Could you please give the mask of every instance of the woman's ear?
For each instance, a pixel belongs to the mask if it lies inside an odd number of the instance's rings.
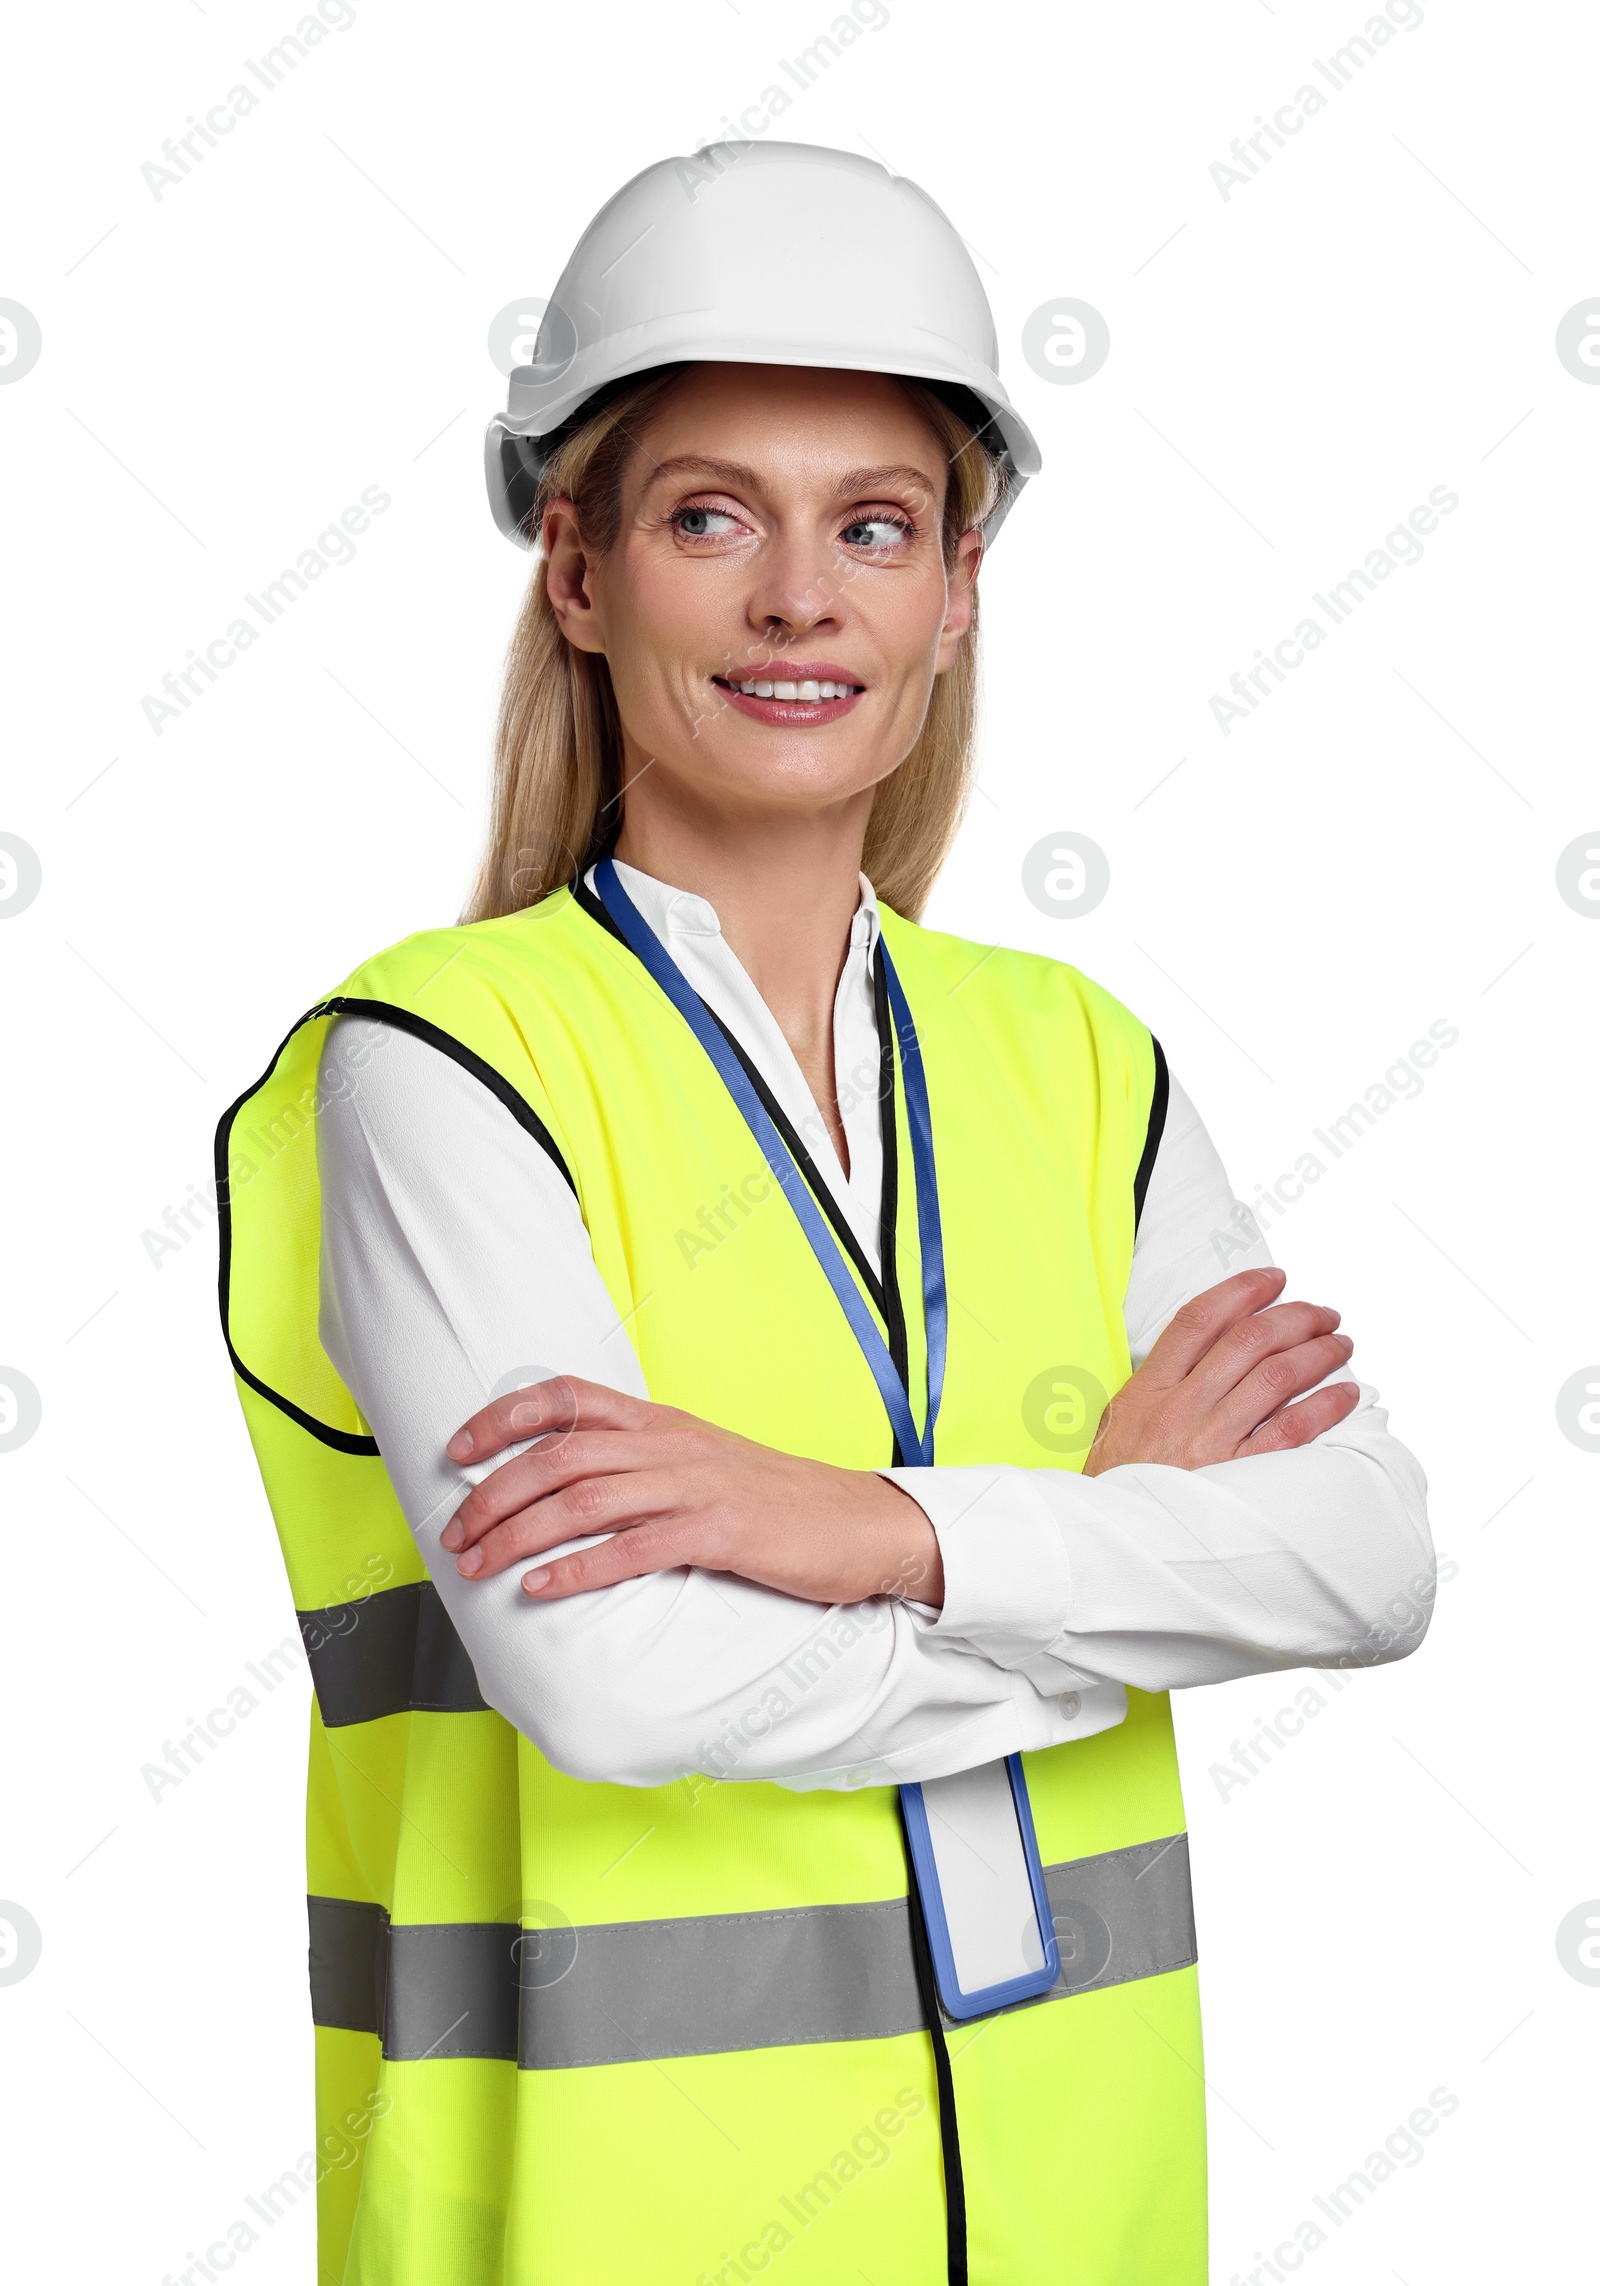
[[[605,646],[598,607],[591,586],[593,567],[579,533],[577,507],[570,498],[552,500],[545,510],[542,527],[547,593],[556,618],[567,640],[580,650],[603,654]]]
[[[954,661],[960,642],[971,627],[976,607],[976,585],[983,552],[983,539],[980,531],[974,527],[963,534],[958,543],[955,559],[949,571],[947,609],[939,640],[935,666],[935,673],[944,673]]]

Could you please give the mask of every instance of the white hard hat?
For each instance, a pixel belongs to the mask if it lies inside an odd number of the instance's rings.
[[[991,540],[1026,478],[1042,465],[1038,445],[999,384],[994,321],[975,266],[948,218],[916,184],[857,154],[805,144],[733,142],[651,165],[613,196],[584,231],[541,318],[533,361],[510,374],[508,410],[491,421],[485,441],[490,506],[500,529],[523,546],[541,472],[557,434],[609,384],[679,361],[702,360],[820,367],[901,375],[933,385],[979,430],[1003,467],[1005,493],[983,529]]]

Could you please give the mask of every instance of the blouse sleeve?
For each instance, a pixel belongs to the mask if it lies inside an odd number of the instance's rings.
[[[353,1033],[365,1056],[357,1085],[325,1085],[317,1138],[323,1194],[321,1339],[371,1426],[426,1568],[471,1659],[485,1700],[534,1741],[554,1765],[579,1778],[655,1787],[694,1772],[808,1790],[941,1777],[1006,1755],[1089,1735],[1122,1719],[1127,1701],[1119,1686],[1042,1690],[1013,1667],[938,1636],[925,1612],[882,1599],[829,1609],[732,1578],[685,1567],[545,1603],[520,1592],[520,1565],[485,1580],[463,1579],[438,1539],[467,1490],[503,1460],[463,1468],[445,1458],[446,1439],[494,1393],[565,1371],[647,1397],[640,1365],[594,1262],[577,1205],[562,1173],[492,1092],[437,1047],[365,1018],[342,1017],[330,1031],[323,1065]]]
[[[1303,1448],[1194,1469],[1152,1464],[1121,1465],[1091,1479],[1060,1470],[1001,1467],[888,1472],[928,1513],[940,1541],[947,1596],[932,1633],[1031,1676],[1043,1691],[1112,1680],[1153,1692],[1296,1666],[1364,1665],[1403,1657],[1421,1641],[1431,1615],[1435,1572],[1421,1467],[1390,1431],[1373,1387],[1359,1382],[1360,1402],[1342,1422]],[[1218,1155],[1190,1100],[1174,1082],[1135,1245],[1124,1310],[1132,1360],[1138,1366],[1181,1304],[1238,1271],[1272,1261],[1254,1221],[1236,1200]]]

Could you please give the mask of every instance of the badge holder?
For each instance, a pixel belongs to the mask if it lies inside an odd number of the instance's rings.
[[[1015,1753],[1004,1760],[1033,1910],[1039,1964],[1010,1977],[980,1985],[963,1985],[924,1788],[920,1783],[902,1784],[900,1792],[913,1871],[923,1911],[939,1998],[947,2016],[965,2022],[1048,1992],[1059,1979],[1059,1957],[1052,1913],[1046,1890],[1021,1756]]]

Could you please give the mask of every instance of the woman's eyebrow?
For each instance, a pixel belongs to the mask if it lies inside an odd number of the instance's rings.
[[[660,480],[694,476],[707,477],[733,488],[761,489],[763,481],[758,471],[747,466],[697,454],[685,454],[656,463],[647,482],[653,484]],[[849,471],[836,486],[836,498],[845,499],[857,498],[890,483],[910,481],[933,495],[937,488],[926,472],[908,464],[892,464]]]
[[[756,486],[760,481],[755,471],[747,466],[698,455],[680,455],[654,464],[648,481],[653,483],[661,479],[689,475],[704,475],[733,486]]]
[[[921,487],[931,495],[936,489],[933,479],[924,471],[909,464],[892,464],[871,468],[858,469],[849,473],[839,488],[842,496],[859,496],[891,483],[908,481]]]

